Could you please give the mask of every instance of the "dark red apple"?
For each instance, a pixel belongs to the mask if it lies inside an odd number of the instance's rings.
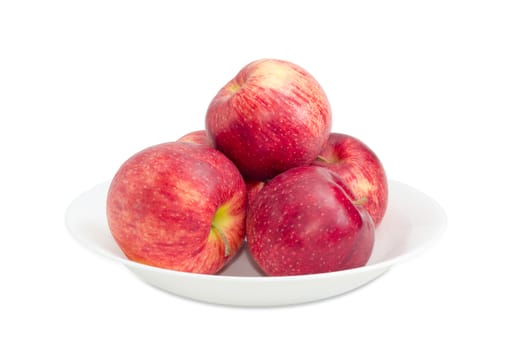
[[[271,180],[259,191],[248,208],[247,225],[247,243],[253,258],[263,271],[269,275],[298,275],[337,271],[366,265],[372,251],[374,242],[374,224],[367,211],[352,195],[341,178],[327,169],[315,166],[300,166],[282,173]]]
[[[318,155],[326,143],[331,127],[331,110],[326,94],[314,77],[302,68],[290,62],[273,59],[262,59],[251,63],[246,66],[218,92],[209,105],[206,116],[206,130],[215,147],[228,156],[237,166],[247,180],[263,180],[268,179],[290,168],[311,163]]]
[[[107,199],[107,213],[108,223],[113,236],[121,249],[129,259],[148,265],[181,271],[212,274],[220,270],[242,245],[244,240],[246,205],[246,189],[242,176],[232,162],[216,149],[185,142],[170,142],[150,147],[132,156],[119,169],[111,182]]]
[[[388,187],[386,174],[381,162],[375,153],[365,144],[361,140],[349,135],[336,133],[332,133],[329,137],[327,144],[313,164],[327,168],[339,175],[347,185],[357,199],[366,200],[364,204],[365,207],[374,221],[376,227],[380,224],[386,211],[388,199]]]

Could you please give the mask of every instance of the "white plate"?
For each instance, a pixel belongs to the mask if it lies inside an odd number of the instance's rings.
[[[389,206],[384,218],[376,233],[375,247],[369,262],[366,266],[354,269],[336,272],[296,276],[275,277],[263,276],[253,262],[246,248],[218,275],[207,275],[181,272],[153,267],[128,260],[119,248],[110,233],[106,218],[106,198],[109,182],[100,184],[82,194],[71,203],[66,212],[66,224],[71,234],[85,247],[110,259],[120,262],[147,283],[163,290],[188,298],[212,303],[243,306],[275,306],[310,302],[342,294],[366,284],[384,273],[392,266],[422,251],[437,239],[443,232],[446,226],[446,216],[443,210],[432,198],[413,188],[400,182],[389,181]]]

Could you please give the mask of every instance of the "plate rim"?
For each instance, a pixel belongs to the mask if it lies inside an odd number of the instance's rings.
[[[216,281],[235,281],[255,283],[276,283],[297,280],[310,280],[332,278],[356,274],[378,270],[388,269],[392,266],[398,263],[406,261],[420,254],[431,247],[440,240],[446,230],[448,223],[448,219],[447,214],[443,208],[434,198],[420,190],[403,182],[392,179],[388,179],[388,185],[405,187],[420,194],[429,200],[439,214],[440,222],[439,227],[434,235],[420,246],[395,257],[386,260],[355,268],[344,270],[311,274],[294,275],[284,276],[240,276],[213,274],[205,274],[168,269],[144,264],[114,255],[97,246],[94,246],[80,235],[75,233],[70,222],[70,215],[74,206],[78,202],[85,196],[95,190],[106,188],[107,192],[111,180],[98,183],[81,193],[72,200],[66,209],[65,214],[65,224],[68,232],[82,247],[111,261],[119,262],[127,267],[166,274],[174,277],[191,278]]]

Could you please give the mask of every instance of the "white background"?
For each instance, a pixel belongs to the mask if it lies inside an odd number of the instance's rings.
[[[511,157],[510,124],[505,124],[512,114],[512,12],[508,1],[282,1],[278,0],[240,1],[19,1],[0,1],[0,282],[0,349],[71,348],[81,349],[232,348],[369,348],[416,349],[477,347],[491,349],[510,348],[511,298]],[[449,227],[439,243],[417,258],[396,267],[376,281],[356,291],[337,298],[293,307],[263,309],[228,308],[195,302],[161,292],[137,280],[126,268],[101,258],[80,247],[65,230],[64,211],[73,198],[89,188],[112,177],[120,164],[133,153],[152,144],[173,140],[187,132],[203,128],[205,109],[216,91],[246,63],[264,57],[288,59],[304,67],[321,82],[331,101],[334,120],[333,131],[349,133],[362,139],[381,157],[389,177],[412,185],[436,199],[448,213]]]

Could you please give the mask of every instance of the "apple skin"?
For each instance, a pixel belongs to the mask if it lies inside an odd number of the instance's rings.
[[[266,183],[263,181],[246,181],[246,185],[248,200],[248,207],[252,202],[257,195],[265,185]]]
[[[262,59],[250,63],[241,69],[237,75],[222,88],[210,103],[205,117],[206,130],[214,146],[229,157],[237,166],[247,180],[266,180],[290,168],[308,164],[314,160],[326,143],[331,127],[331,111],[328,99],[319,83],[304,69],[290,62],[273,59]]]
[[[247,223],[247,240],[249,249],[255,261],[266,274],[274,276],[311,274],[343,270],[363,266],[369,260],[374,244],[374,224],[366,209],[355,201],[342,179],[328,169],[314,166],[300,166],[282,173],[271,180],[260,190],[248,208]]]
[[[331,133],[325,147],[317,158],[313,163],[315,165],[325,167],[339,175],[347,185],[356,199],[361,199],[366,198],[366,202],[363,204],[374,221],[376,228],[380,224],[386,212],[388,200],[388,183],[386,174],[383,165],[375,153],[365,144],[360,140],[355,137],[349,135],[337,133]]]
[[[243,244],[245,233],[246,200],[246,187],[241,175],[233,163],[218,150],[186,142],[170,142],[149,147],[137,153],[124,162],[115,175],[110,185],[107,197],[107,218],[112,235],[121,249],[129,259],[140,263],[173,270],[209,274],[217,273],[235,254]]]
[[[208,147],[213,147],[213,146],[206,132],[206,130],[197,130],[184,135],[177,140],[177,142],[188,142]]]

